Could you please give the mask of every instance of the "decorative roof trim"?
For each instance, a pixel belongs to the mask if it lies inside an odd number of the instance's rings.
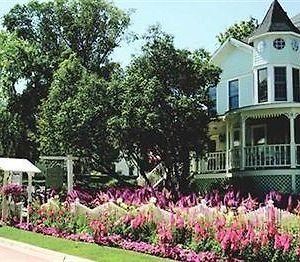
[[[249,37],[249,42],[253,42],[256,39],[267,36],[278,35],[292,35],[298,37],[300,37],[300,34],[293,32],[285,31],[281,31],[279,32],[268,32],[260,35],[254,36],[250,38]]]
[[[233,38],[229,38],[214,52],[212,56],[211,61],[215,61],[217,58],[223,51],[228,45],[232,45],[233,46],[241,49],[250,53],[252,53],[253,49],[253,47],[243,42]]]
[[[284,102],[282,103],[273,103],[259,104],[248,106],[242,107],[231,111],[227,111],[224,115],[220,116],[218,116],[222,119],[226,119],[242,115],[243,117],[250,118],[261,118],[274,117],[282,115],[285,115],[289,113],[295,113],[300,114],[300,103],[292,102],[294,103]]]

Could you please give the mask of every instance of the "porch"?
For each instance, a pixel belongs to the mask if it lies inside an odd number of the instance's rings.
[[[198,169],[200,173],[209,173],[226,172],[249,169],[259,169],[286,168],[296,168],[300,167],[300,144],[295,145],[294,149],[295,153],[291,152],[291,148],[290,144],[275,144],[271,145],[267,145],[247,146],[243,148],[237,148],[229,150],[228,155],[228,169],[227,167],[226,162],[227,155],[226,151],[216,152],[207,153],[204,159],[199,160],[198,165],[199,165]],[[295,163],[290,160],[294,157],[291,155],[295,155]],[[242,159],[242,155],[244,155],[245,160]]]
[[[198,173],[203,175],[208,174],[222,174],[229,175],[243,171],[274,169],[295,169],[300,168],[300,116],[298,112],[298,108],[275,108],[272,110],[268,109],[254,110],[243,110],[226,115],[221,122],[222,127],[217,130],[218,134],[217,139],[223,138],[223,149],[221,141],[217,141],[218,147],[210,152],[202,159],[195,159],[193,169]]]

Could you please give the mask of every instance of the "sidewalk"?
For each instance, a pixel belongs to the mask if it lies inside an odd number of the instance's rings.
[[[11,240],[0,237],[0,258],[1,262],[91,262],[91,260],[81,258],[61,253],[49,250],[31,245]]]

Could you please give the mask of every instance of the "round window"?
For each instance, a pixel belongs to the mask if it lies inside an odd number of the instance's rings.
[[[261,53],[264,51],[266,44],[264,41],[260,41],[257,46],[257,50],[260,54]]]
[[[273,43],[274,48],[278,49],[279,50],[283,49],[285,46],[285,41],[283,39],[279,38],[278,38],[274,40]]]
[[[293,39],[291,43],[292,47],[293,50],[297,52],[299,49],[299,42],[295,39]]]

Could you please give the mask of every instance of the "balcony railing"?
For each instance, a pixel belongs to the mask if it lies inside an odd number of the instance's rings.
[[[212,172],[219,172],[226,171],[226,152],[216,152],[212,153],[208,153],[206,156],[206,158],[201,161],[200,167],[200,171],[201,173]]]
[[[276,144],[272,145],[264,145],[244,147],[245,153],[245,168],[254,168],[275,167],[273,166],[280,167],[285,167],[291,165],[290,150],[290,145],[284,144]]]
[[[250,146],[244,147],[244,161],[241,160],[242,154],[242,148],[235,148],[228,151],[228,170],[236,170],[241,169],[243,162],[244,164],[243,169],[262,169],[266,168],[287,167],[291,167],[291,149],[290,144],[275,144],[271,145],[264,145]],[[201,160],[200,165],[200,173],[226,172],[226,151],[216,152],[207,154],[205,159]],[[296,145],[295,149],[296,163],[297,166],[300,167],[300,145]]]

